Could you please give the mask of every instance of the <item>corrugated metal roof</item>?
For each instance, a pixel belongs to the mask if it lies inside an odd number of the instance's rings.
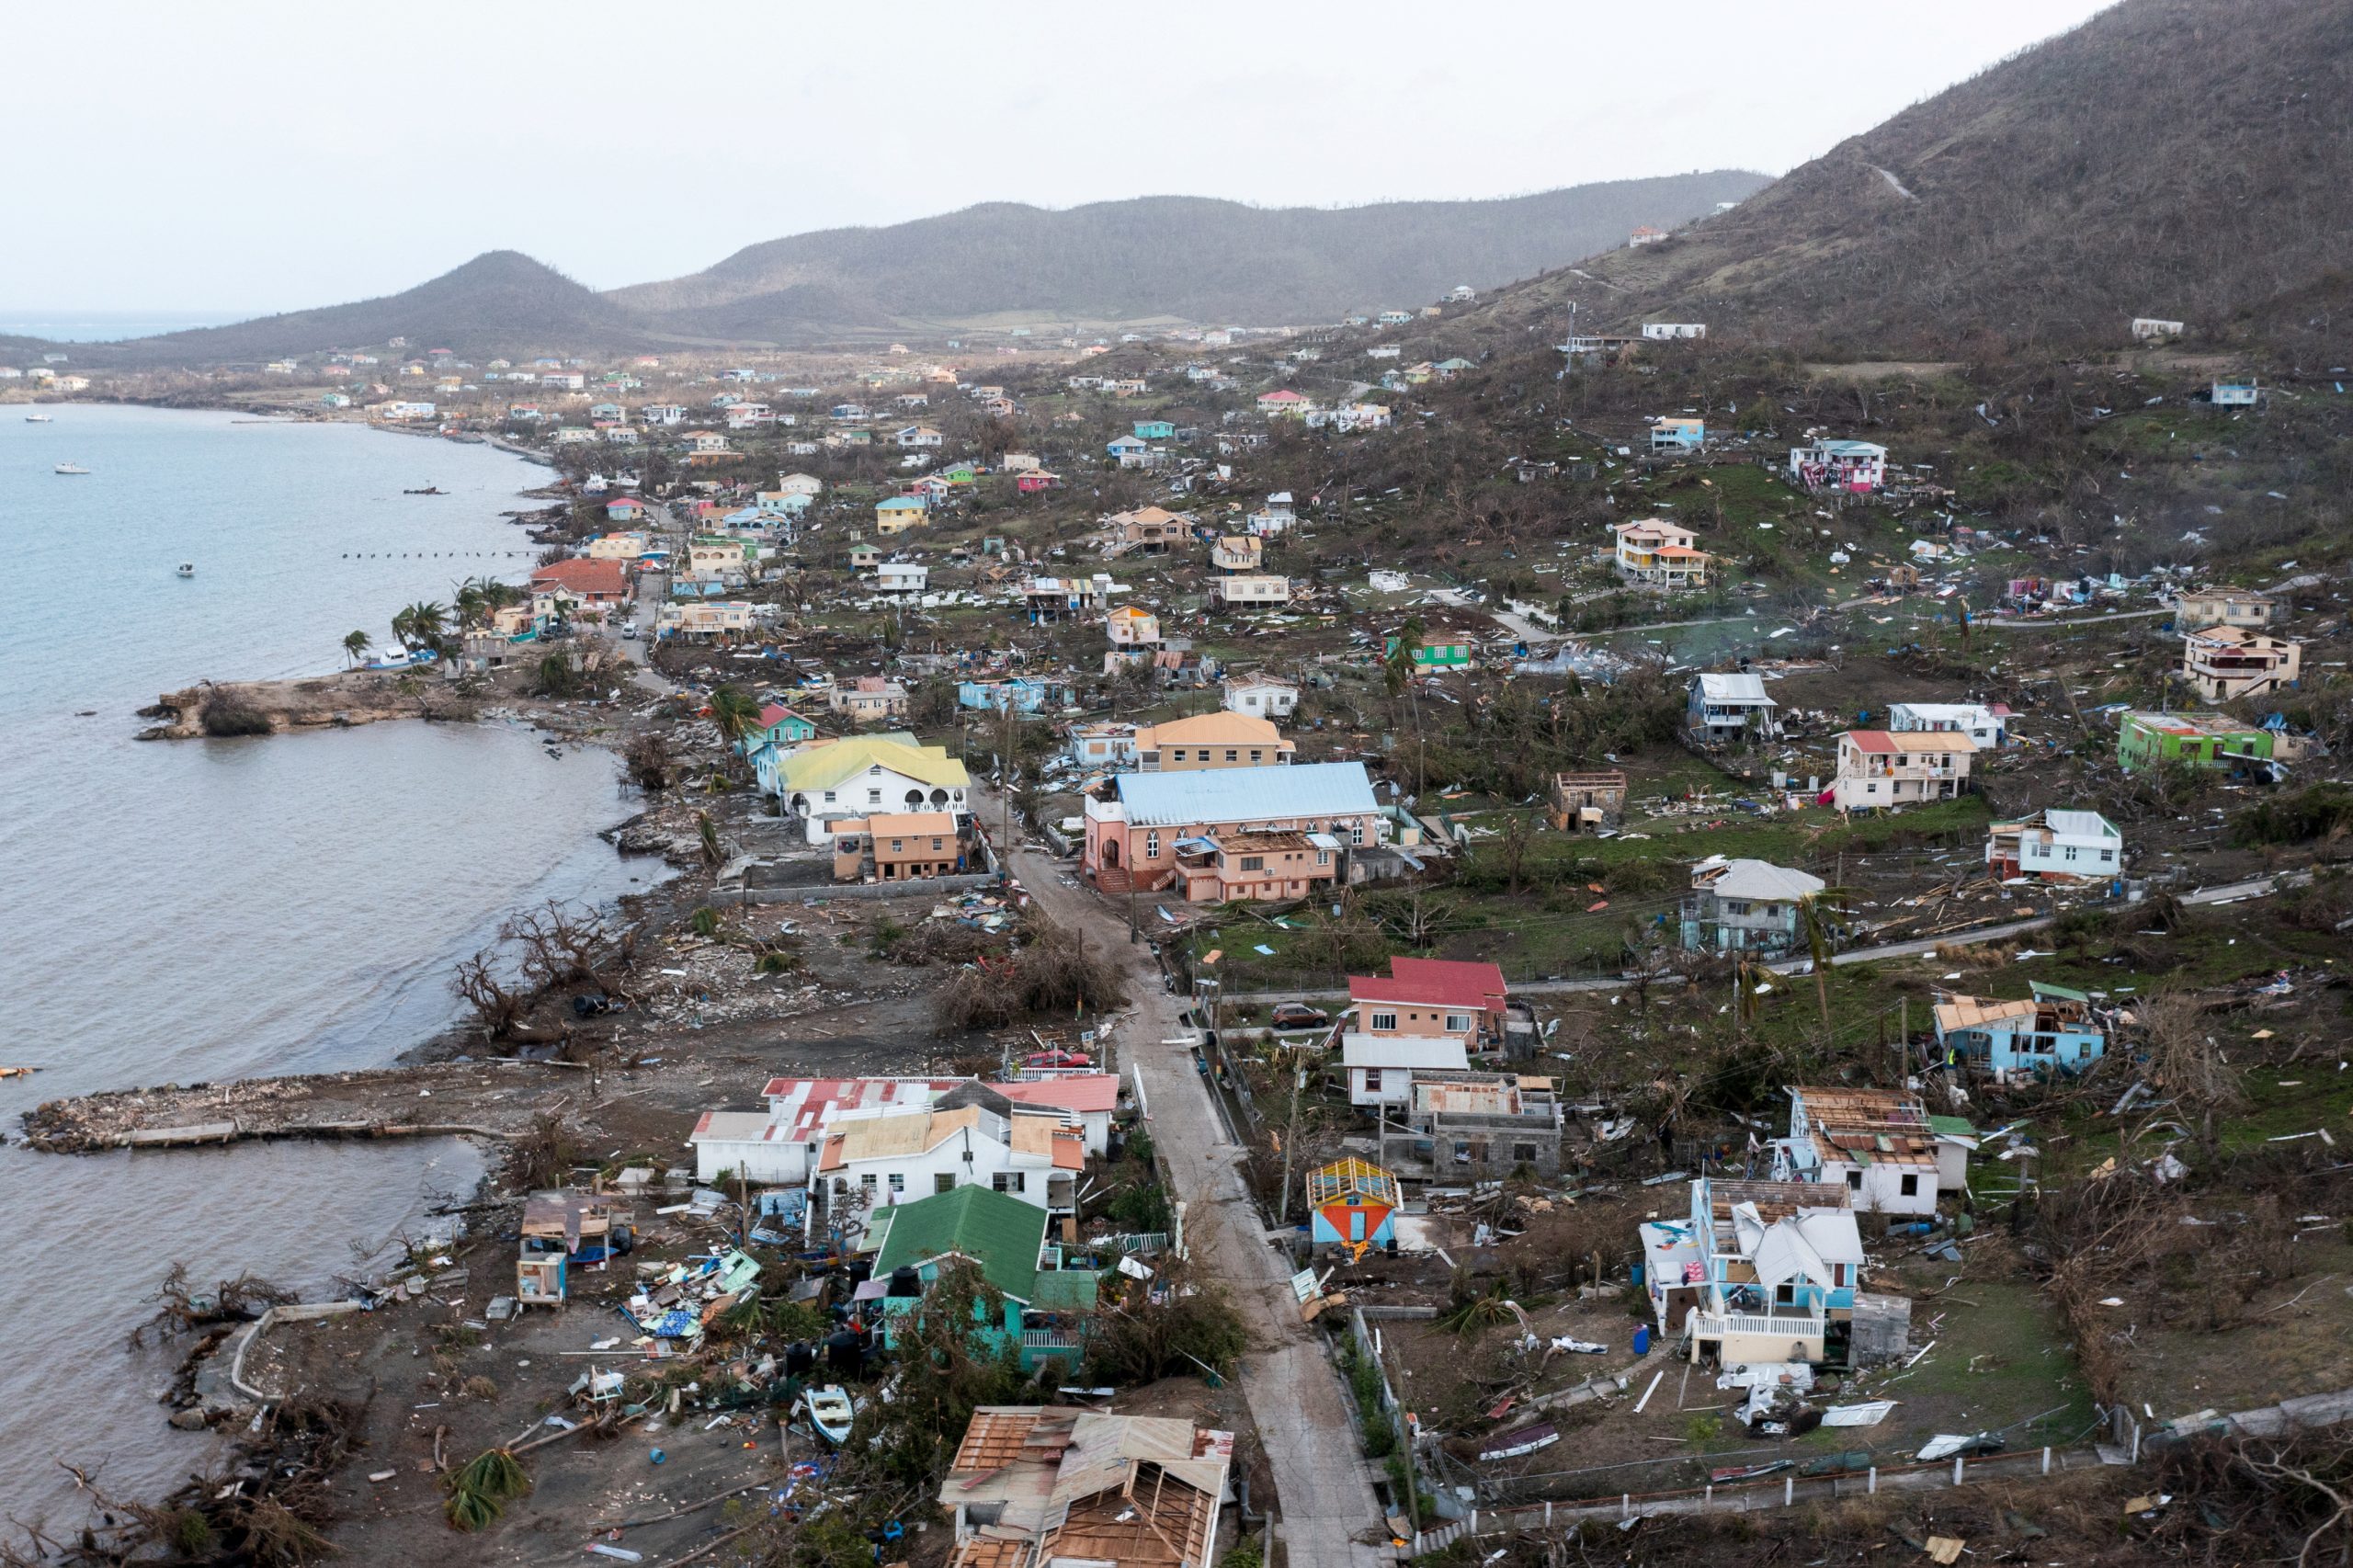
[[[1342,1061],[1345,1068],[1392,1069],[1467,1070],[1469,1062],[1463,1040],[1453,1037],[1380,1036],[1351,1033],[1342,1037]]]
[[[1120,799],[1131,825],[1170,826],[1370,814],[1378,810],[1363,764],[1354,761],[1286,766],[1211,769],[1189,772],[1121,774],[1116,780]]]
[[[1751,674],[1701,674],[1697,678],[1701,697],[1708,701],[1765,703],[1769,701],[1760,676]]]

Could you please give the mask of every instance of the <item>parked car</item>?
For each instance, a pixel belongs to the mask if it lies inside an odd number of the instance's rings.
[[[1057,1049],[1032,1053],[1024,1058],[1023,1066],[1029,1069],[1088,1068],[1094,1065],[1090,1055]]]
[[[1277,1030],[1327,1028],[1330,1022],[1329,1015],[1321,1010],[1301,1003],[1285,1003],[1275,1006],[1271,1017],[1271,1027]]]

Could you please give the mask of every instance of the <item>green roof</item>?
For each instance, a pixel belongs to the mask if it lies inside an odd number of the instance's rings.
[[[2091,999],[2085,992],[2075,990],[2040,981],[2031,981],[2029,984],[2030,993],[2038,998],[2052,998],[2082,1004],[2088,1004]]]
[[[1940,1135],[1968,1138],[1975,1138],[1981,1135],[1965,1117],[1930,1115],[1927,1119],[1931,1131]]]
[[[1048,1226],[1045,1210],[985,1187],[968,1184],[949,1192],[895,1207],[874,1267],[874,1276],[883,1278],[899,1267],[921,1267],[944,1256],[960,1256],[978,1263],[985,1278],[1002,1293],[1032,1303],[1040,1282],[1037,1263]]]
[[[1040,1271],[1036,1277],[1033,1295],[1028,1304],[1040,1310],[1091,1311],[1097,1306],[1097,1278],[1094,1273],[1083,1270]]]

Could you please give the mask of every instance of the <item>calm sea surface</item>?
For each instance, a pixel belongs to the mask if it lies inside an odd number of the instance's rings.
[[[85,1090],[385,1063],[454,1016],[446,975],[512,907],[547,896],[606,900],[654,870],[623,863],[592,834],[632,811],[605,753],[551,756],[523,729],[405,723],[247,740],[138,744],[134,709],[194,682],[315,673],[338,666],[342,636],[358,627],[384,641],[392,611],[476,573],[525,574],[534,552],[519,528],[498,517],[543,471],[487,449],[336,426],[251,423],[215,414],[51,404],[53,424],[24,424],[21,407],[0,407],[0,1063],[41,1066],[34,1077],[0,1081],[0,1128],[40,1100]],[[248,1268],[315,1293],[442,1195],[469,1190],[482,1161],[463,1143],[376,1147],[277,1145],[68,1159],[0,1148],[0,1322],[18,1327],[0,1378],[0,1513],[74,1512],[52,1456],[99,1467],[117,1492],[168,1484],[206,1460],[210,1439],[170,1432],[154,1400],[174,1362],[122,1348],[153,1280],[176,1259],[207,1280]],[[452,494],[412,498],[400,491],[431,483]],[[89,467],[88,476],[54,475],[60,460]]]

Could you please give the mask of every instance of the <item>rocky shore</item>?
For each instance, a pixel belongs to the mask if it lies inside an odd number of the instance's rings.
[[[333,675],[278,681],[201,683],[176,692],[162,694],[154,704],[138,710],[138,717],[157,721],[137,737],[142,740],[217,738],[273,733],[305,728],[350,726],[391,720],[418,718],[454,722],[472,721],[479,716],[479,703],[436,676],[404,672],[349,671]]]

